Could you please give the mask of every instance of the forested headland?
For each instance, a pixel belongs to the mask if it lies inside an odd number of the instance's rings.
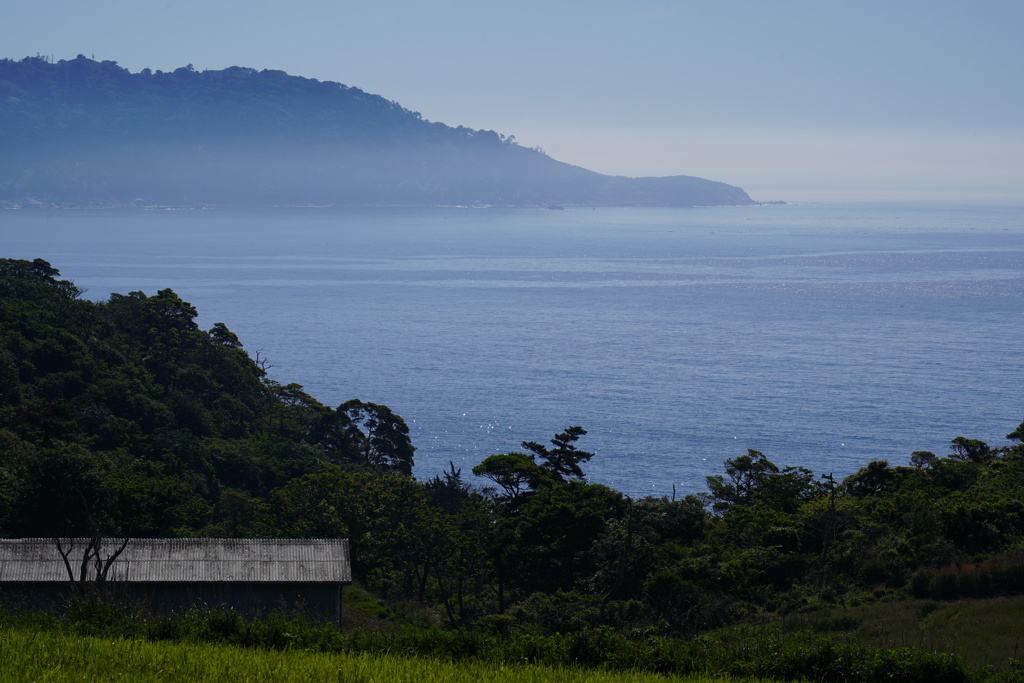
[[[104,535],[114,537],[348,537],[357,583],[421,625],[501,636],[610,633],[689,637],[714,629],[831,607],[880,603],[916,597],[937,600],[1017,594],[1024,589],[1024,423],[1008,434],[1009,445],[996,447],[965,437],[952,438],[948,453],[909,452],[907,463],[872,461],[843,479],[777,463],[761,452],[710,454],[723,459],[723,472],[707,478],[707,492],[698,496],[631,498],[586,478],[586,431],[577,425],[523,444],[519,452],[480,455],[474,480],[456,468],[422,481],[412,475],[415,449],[404,421],[385,406],[356,400],[326,407],[297,385],[273,381],[224,323],[200,330],[194,308],[172,292],[114,294],[104,301],[89,301],[47,261],[0,260],[0,533],[7,537]]]
[[[189,64],[170,72],[130,72],[111,61],[98,62],[82,56],[54,63],[40,56],[0,62],[0,207],[66,206],[469,205],[548,206],[563,204],[677,206],[753,204],[742,188],[689,176],[654,178],[611,177],[557,161],[537,149],[517,145],[514,135],[431,122],[391,100],[337,83],[241,67],[199,72]]]

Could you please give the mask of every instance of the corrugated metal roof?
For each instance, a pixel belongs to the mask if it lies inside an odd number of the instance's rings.
[[[284,582],[351,583],[351,566],[347,539],[227,539],[205,538],[171,539],[131,538],[123,551],[111,564],[107,581],[148,582]],[[55,540],[48,538],[0,539],[0,582],[68,582],[69,576]],[[91,539],[66,539],[59,539],[65,552],[71,548],[68,558],[77,577],[83,555]],[[117,551],[124,539],[104,538],[99,555],[104,561]],[[95,577],[95,571],[90,571],[90,581]]]

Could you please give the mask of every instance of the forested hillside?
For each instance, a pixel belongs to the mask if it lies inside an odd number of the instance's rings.
[[[605,176],[551,159],[539,151],[518,146],[512,136],[431,122],[392,101],[341,84],[240,67],[200,72],[188,65],[167,73],[147,69],[133,74],[111,61],[98,62],[80,57],[55,63],[40,57],[0,61],[0,200],[10,206],[115,205],[497,204],[501,205],[622,204],[677,206],[751,204],[750,198],[738,187],[687,176],[633,179]]]
[[[1024,424],[1008,435],[1012,445],[999,448],[958,436],[947,454],[908,453],[908,465],[871,462],[842,481],[775,464],[761,452],[708,454],[724,460],[724,474],[709,477],[705,496],[633,499],[585,479],[585,429],[571,426],[550,440],[522,443],[522,453],[481,454],[475,472],[494,486],[475,488],[457,468],[423,482],[411,476],[414,452],[404,421],[384,406],[352,400],[330,409],[297,387],[271,381],[224,324],[198,329],[195,309],[172,292],[115,294],[102,303],[83,300],[78,289],[46,261],[0,260],[0,533],[8,537],[100,534],[112,536],[349,537],[357,580],[382,596],[419,605],[443,626],[471,625],[486,632],[568,633],[599,625],[667,633],[687,633],[812,606],[861,603],[916,595],[939,599],[1024,591]]]

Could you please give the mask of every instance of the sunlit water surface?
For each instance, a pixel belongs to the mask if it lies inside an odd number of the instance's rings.
[[[261,212],[132,210],[116,211],[7,211],[0,214],[0,256],[47,259],[95,299],[139,289],[150,295],[167,286],[198,307],[203,328],[222,322],[239,335],[249,352],[270,360],[272,379],[303,384],[308,392],[331,406],[353,397],[388,405],[408,421],[417,450],[417,476],[432,477],[452,461],[465,472],[489,454],[516,450],[523,439],[543,441],[570,424],[590,430],[579,446],[597,453],[585,468],[590,478],[634,495],[702,492],[706,475],[720,473],[723,460],[758,448],[777,463],[844,475],[877,458],[904,465],[914,449],[947,453],[950,439],[963,435],[997,444],[1024,419],[1024,207],[1006,205],[810,204],[707,209],[573,208],[561,211],[526,209],[284,209]]]

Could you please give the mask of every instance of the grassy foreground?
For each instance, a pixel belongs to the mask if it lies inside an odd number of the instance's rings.
[[[850,638],[879,648],[908,647],[935,652],[944,652],[956,655],[969,667],[976,670],[992,667],[997,670],[1007,670],[1009,661],[1018,662],[1024,657],[1024,596],[1007,596],[980,600],[964,600],[953,602],[941,602],[929,600],[911,600],[878,603],[790,616],[783,620],[785,628],[849,634]]]
[[[102,639],[65,633],[5,628],[0,631],[0,679],[7,681],[129,680],[134,681],[272,681],[293,682],[316,681],[344,681],[348,683],[390,683],[396,681],[471,683],[663,683],[667,682],[700,683],[731,681],[750,683],[765,680],[751,678],[669,677],[648,673],[614,672],[548,667],[533,665],[507,666],[477,662],[452,663],[423,658],[406,658],[386,655],[330,654],[302,651],[259,650],[223,645],[152,642],[130,639]]]

